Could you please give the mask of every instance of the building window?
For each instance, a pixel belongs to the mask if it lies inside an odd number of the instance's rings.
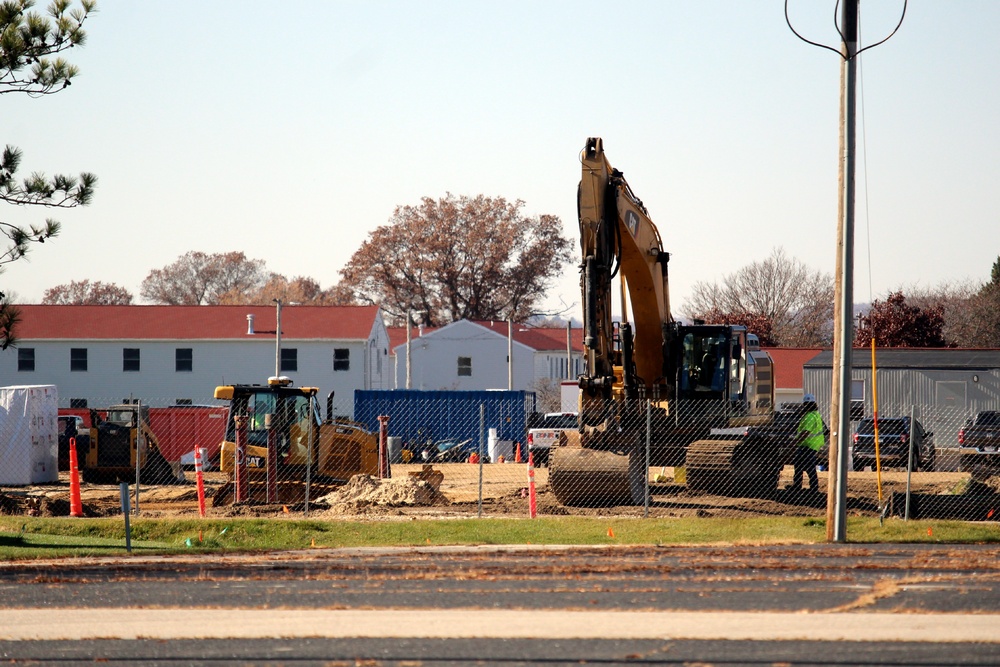
[[[280,352],[280,372],[293,372],[297,371],[297,348],[282,348]]]
[[[179,398],[175,400],[175,404],[179,406],[189,406],[193,405],[193,399],[187,398]]]
[[[458,363],[457,374],[461,377],[472,377],[472,357],[458,357]]]
[[[348,348],[334,348],[333,365],[333,371],[346,371],[350,370],[350,357]]]
[[[123,348],[123,372],[136,372],[140,371],[140,348]]]
[[[33,372],[35,369],[35,348],[18,348],[18,371],[27,372]]]
[[[69,402],[69,407],[72,409],[88,409],[88,400],[84,398],[71,398]]]
[[[77,371],[86,372],[88,369],[88,352],[87,348],[70,348],[70,371]]]
[[[193,348],[175,348],[175,372],[189,372],[193,371]]]

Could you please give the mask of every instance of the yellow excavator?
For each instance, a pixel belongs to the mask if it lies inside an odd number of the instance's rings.
[[[289,377],[270,377],[266,385],[230,385],[215,387],[215,399],[230,401],[225,438],[220,449],[220,469],[229,474],[229,479],[213,497],[213,505],[217,506],[240,502],[264,502],[293,503],[304,498],[307,484],[313,498],[331,491],[357,474],[380,475],[379,436],[368,431],[362,424],[332,415],[333,393],[327,397],[326,418],[321,420],[316,387],[294,387]],[[243,498],[236,498],[237,459],[236,442],[238,435],[243,439],[243,473],[246,486]],[[269,489],[268,471],[269,451],[274,457],[271,470],[275,478]],[[388,464],[384,461],[383,477],[388,475]]]
[[[633,193],[621,172],[611,167],[599,138],[589,138],[581,155],[582,176],[578,192],[578,212],[582,254],[581,281],[584,309],[585,373],[579,377],[580,431],[550,452],[549,485],[559,501],[567,505],[604,505],[643,502],[649,466],[684,466],[689,489],[732,495],[753,495],[774,490],[782,467],[790,458],[789,439],[771,429],[773,410],[772,360],[743,326],[720,324],[682,325],[674,320],[670,311],[667,268],[669,255],[642,201]],[[612,309],[616,283],[620,290],[621,316],[614,319]]]

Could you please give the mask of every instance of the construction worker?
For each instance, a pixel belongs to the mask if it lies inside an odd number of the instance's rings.
[[[825,428],[814,394],[804,394],[802,408],[802,415],[797,428],[793,479],[791,489],[800,491],[804,471],[808,477],[809,490],[813,492],[819,492],[817,469],[817,452],[823,447]]]

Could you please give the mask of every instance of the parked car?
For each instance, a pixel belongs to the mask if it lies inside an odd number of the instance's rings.
[[[879,453],[882,468],[900,467],[905,469],[908,465],[910,447],[911,425],[909,417],[878,418],[879,444]],[[858,424],[853,438],[852,455],[853,470],[858,471],[867,466],[875,467],[875,423],[873,419],[865,419]],[[918,420],[913,420],[914,453],[913,470],[934,470],[936,455],[932,432],[925,431]]]
[[[576,430],[580,427],[577,412],[556,412],[554,413],[546,413],[540,416],[536,415],[530,420],[527,441],[528,450],[532,455],[533,463],[538,466],[545,466],[548,462],[551,447],[565,442],[565,431]]]

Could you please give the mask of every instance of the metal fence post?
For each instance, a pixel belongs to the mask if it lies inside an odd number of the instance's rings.
[[[309,513],[309,509],[311,485],[311,474],[313,462],[313,450],[314,446],[318,447],[319,438],[314,434],[315,424],[315,408],[317,399],[315,395],[310,397],[308,404],[308,423],[306,439],[307,439],[305,480],[304,497],[304,516],[308,517]],[[319,452],[317,451],[317,462],[319,459]]]
[[[268,413],[264,415],[266,434],[267,459],[266,466],[266,503],[271,504],[277,502],[277,478],[278,472],[277,461],[278,457],[277,450],[277,442],[278,414]]]
[[[908,457],[905,504],[904,515],[904,520],[909,520],[910,516],[911,486],[911,478],[913,466],[915,433],[916,431],[914,418],[915,414],[915,408],[911,404],[910,415],[909,450]]]
[[[478,450],[479,454],[478,461],[479,468],[478,491],[478,507],[477,514],[478,518],[482,518],[483,490],[483,460],[485,417],[485,406],[482,402],[480,406],[479,445]]]
[[[651,400],[647,398],[646,413],[646,428],[645,451],[645,470],[644,493],[644,518],[648,518],[649,514],[650,496],[649,471],[651,448]]]
[[[234,456],[234,503],[242,503],[248,499],[248,482],[246,466],[246,448],[248,435],[249,417],[244,415],[234,415],[235,431]]]
[[[136,413],[136,445],[135,468],[135,496],[134,511],[138,516],[139,510],[139,502],[140,480],[141,464],[140,466],[143,438],[141,415],[141,405],[130,394],[129,399],[129,404],[135,407]]]

